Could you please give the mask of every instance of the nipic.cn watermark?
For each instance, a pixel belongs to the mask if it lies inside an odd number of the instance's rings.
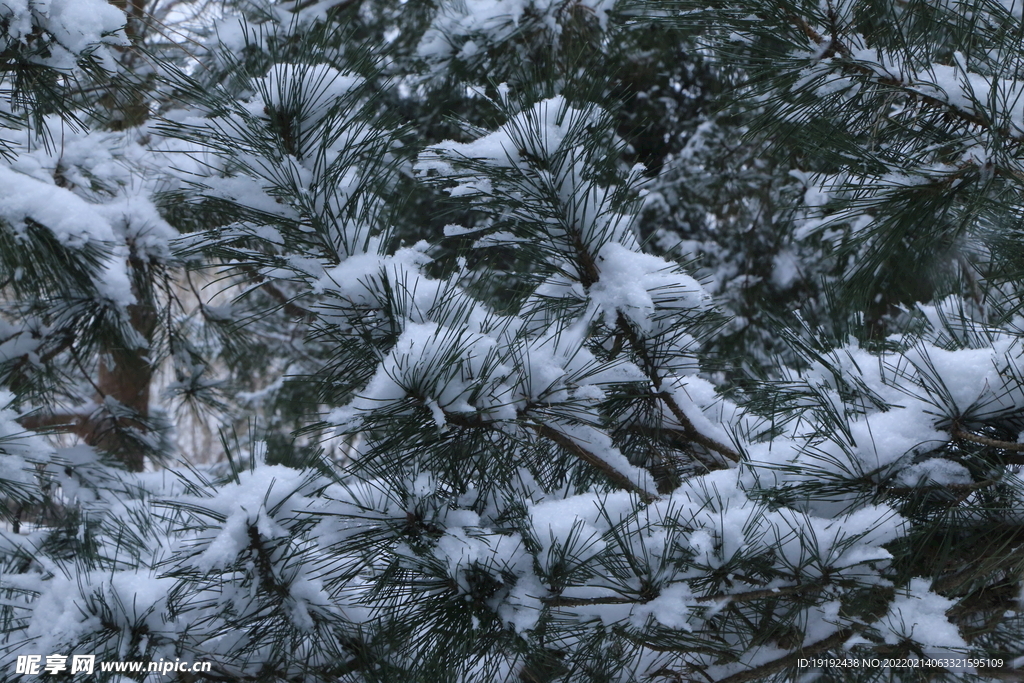
[[[154,673],[166,675],[177,672],[203,673],[211,671],[211,662],[189,662],[178,659],[171,661],[163,659],[156,661],[120,661],[96,662],[96,655],[63,655],[53,654],[44,656],[40,655],[22,655],[17,657],[15,673],[23,675],[56,675],[65,673],[76,674],[92,674],[96,672],[135,673]]]

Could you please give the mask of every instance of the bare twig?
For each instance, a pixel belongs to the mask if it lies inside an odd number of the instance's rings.
[[[15,420],[27,430],[37,431],[50,429],[56,431],[79,431],[81,422],[88,416],[78,413],[50,413],[37,412],[19,417]]]

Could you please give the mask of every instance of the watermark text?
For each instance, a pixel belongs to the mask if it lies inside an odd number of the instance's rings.
[[[96,662],[96,655],[70,655],[50,654],[52,655],[23,655],[17,657],[15,674],[27,675],[90,674],[97,672],[138,673],[155,673],[163,675],[180,672],[202,673],[211,671],[211,662],[189,662],[178,659],[171,661],[162,658],[157,661],[106,661]]]

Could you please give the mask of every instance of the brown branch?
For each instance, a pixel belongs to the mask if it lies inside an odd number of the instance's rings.
[[[37,412],[16,418],[17,422],[27,430],[36,431],[51,429],[55,431],[79,431],[82,420],[87,416],[73,413],[50,413]]]
[[[825,43],[825,38],[814,29],[806,20],[799,16],[795,15],[791,15],[790,20],[804,35],[819,46]],[[844,56],[849,56],[849,51],[843,43],[833,36],[829,42],[828,46],[818,59],[826,59],[838,53]]]
[[[935,579],[932,584],[931,590],[936,593],[942,593],[951,592],[961,588],[980,576],[991,576],[1000,571],[1017,566],[1024,557],[1024,545],[1020,545],[1001,557],[986,557],[976,558],[967,566],[951,574]]]
[[[264,281],[259,285],[264,291],[281,304],[282,309],[287,315],[297,318],[305,318],[311,316],[311,312],[307,309],[294,303],[291,299],[272,283],[268,281]]]
[[[912,83],[907,83],[897,78],[879,75],[874,69],[851,61],[845,61],[841,65],[863,75],[874,77],[877,83],[899,88],[908,95],[926,105],[946,111],[967,124],[994,131],[1019,144],[1024,142],[1024,136],[1012,134],[1008,128],[994,128],[991,121],[975,112],[965,110],[945,100],[923,93],[916,89]],[[822,45],[826,40],[801,17],[793,15],[788,20],[815,44]],[[848,60],[853,60],[852,51],[834,35],[830,40],[828,47],[818,59],[826,59],[838,53]]]
[[[678,441],[682,441],[688,446],[694,441],[689,434],[681,429],[662,426],[649,426],[641,424],[627,424],[625,429],[651,439],[659,439],[659,437],[671,437],[671,441],[667,444],[671,447],[678,448]],[[691,450],[688,454],[700,465],[710,471],[725,469],[729,466],[726,463],[705,458],[700,454]]]
[[[854,628],[843,628],[830,636],[777,659],[719,680],[717,683],[745,683],[749,681],[761,680],[784,669],[796,666],[799,659],[827,650],[837,647],[854,635]]]
[[[641,488],[603,459],[588,450],[569,437],[554,428],[542,423],[533,422],[527,425],[539,435],[552,441],[578,458],[595,467],[608,477],[618,488],[637,494],[647,504],[659,498]],[[491,427],[491,423],[462,413],[451,413],[441,408],[446,422],[453,425],[468,428],[484,428]],[[416,396],[418,400],[425,403],[425,398]],[[528,412],[528,408],[521,412]]]
[[[613,596],[596,598],[575,598],[558,596],[544,600],[547,605],[553,607],[579,607],[599,605],[622,604],[644,604],[650,601],[650,598],[643,598],[617,597]]]
[[[967,441],[1008,451],[1015,452],[1024,452],[1024,444],[1003,441],[969,433],[955,426],[951,430],[952,436],[956,439]]]
[[[580,459],[595,467],[608,477],[618,488],[637,494],[644,502],[649,503],[659,499],[638,486],[627,477],[601,458],[583,447],[574,440],[550,426],[539,423],[534,423],[529,426],[541,436],[554,442]]]
[[[809,583],[769,589],[761,589],[732,594],[719,594],[697,597],[697,602],[708,602],[725,600],[731,603],[738,602],[748,602],[756,600],[792,595],[796,595],[813,591],[819,591],[824,587],[824,583]]]
[[[655,389],[655,395],[662,399],[682,428],[686,438],[735,462],[739,462],[741,458],[737,452],[725,445],[705,435],[698,430],[669,392],[663,389],[663,381],[652,358],[647,351],[646,346],[633,329],[624,315],[620,312],[618,316],[617,324],[620,330],[642,362],[643,370],[650,380]]]
[[[889,495],[909,495],[924,492],[947,492],[959,495],[949,502],[957,503],[961,502],[972,493],[999,483],[998,479],[987,479],[982,481],[965,484],[947,484],[927,486],[912,486],[883,488],[882,493]]]
[[[272,282],[254,268],[241,265],[240,270],[250,277],[260,288],[274,299],[281,304],[281,308],[287,315],[297,318],[308,318],[313,316],[311,311],[297,304],[283,292]],[[193,289],[198,298],[198,293]],[[201,296],[198,300],[202,301]]]
[[[762,589],[731,594],[725,593],[695,597],[696,602],[706,602],[727,601],[731,603],[736,602],[748,602],[762,599],[792,595],[821,590],[822,584],[811,583],[770,589]],[[554,607],[577,607],[610,604],[646,604],[657,597],[636,597],[638,598],[612,596],[593,598],[575,598],[558,596],[544,600],[548,605]]]

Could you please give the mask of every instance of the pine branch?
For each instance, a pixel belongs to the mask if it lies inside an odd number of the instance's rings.
[[[616,323],[621,335],[627,339],[632,349],[642,361],[642,369],[648,377],[655,389],[655,393],[667,406],[678,421],[688,439],[735,462],[740,462],[740,455],[730,448],[701,433],[685,414],[672,395],[662,389],[663,381],[645,344],[636,333],[623,313],[618,312]],[[573,230],[572,235],[572,244],[576,254],[577,265],[581,283],[587,290],[599,281],[601,275],[595,259],[583,242],[581,230]]]
[[[771,589],[762,589],[737,593],[722,593],[705,596],[700,596],[693,598],[698,602],[717,602],[740,603],[819,591],[824,587],[824,583],[809,583]],[[612,596],[593,598],[575,598],[559,596],[546,599],[545,603],[553,607],[579,607],[599,605],[624,604],[645,604],[657,598],[657,595],[632,598],[628,597]]]
[[[968,111],[940,98],[929,95],[916,88],[913,83],[890,77],[880,77],[876,71],[867,66],[854,62],[853,51],[834,34],[830,40],[827,48],[818,59],[823,60],[838,54],[845,58],[839,62],[842,70],[849,70],[871,78],[879,84],[898,88],[906,94],[927,106],[941,109],[956,118],[967,124],[998,133],[1004,138],[1019,144],[1024,144],[1024,135],[1014,135],[1007,127],[995,128],[990,120],[976,112]],[[792,14],[789,21],[818,47],[826,41],[804,18]]]
[[[552,441],[579,459],[591,465],[603,473],[617,488],[637,494],[646,504],[660,499],[633,483],[630,479],[604,460],[579,444],[574,440],[548,425],[537,422],[529,422],[527,426],[539,435]],[[442,409],[446,422],[457,426],[469,428],[491,428],[492,424],[481,419],[468,416],[463,413],[452,413]],[[521,412],[526,413],[529,407]],[[422,397],[416,397],[422,402]]]
[[[660,436],[670,436],[688,446],[694,442],[689,433],[683,430],[664,426],[650,427],[639,424],[630,424],[625,427],[626,430],[655,440]],[[688,452],[698,463],[709,471],[713,471],[728,468],[728,463],[712,460],[689,448]]]
[[[663,389],[663,380],[647,350],[646,346],[633,329],[624,315],[620,312],[617,319],[618,328],[629,342],[632,348],[642,361],[642,369],[648,377],[655,389],[655,393],[666,405],[682,427],[686,437],[694,442],[722,455],[734,462],[739,462],[741,458],[739,454],[732,449],[701,433],[687,416],[671,394]]]
[[[989,576],[996,576],[998,572],[1019,566],[1024,558],[1024,545],[1019,545],[1003,556],[994,558],[990,556],[974,557],[966,567],[949,575],[935,579],[932,584],[931,591],[938,593],[944,593],[953,591],[960,588],[982,574]]]
[[[814,654],[838,647],[855,634],[855,630],[851,628],[844,628],[826,638],[777,659],[739,673],[718,680],[717,683],[745,683],[762,679],[788,668],[797,666],[799,660]]]
[[[642,369],[651,381],[656,391],[656,395],[664,401],[683,428],[688,438],[736,462],[740,460],[739,454],[726,446],[700,433],[685,414],[671,395],[661,390],[663,381],[644,343],[633,329],[625,315],[619,311],[616,322],[621,335],[627,339],[632,349],[642,361]],[[572,245],[575,252],[581,285],[587,290],[600,280],[601,274],[595,259],[582,240],[582,233],[578,229],[571,232]]]
[[[660,498],[651,494],[638,486],[608,463],[595,454],[584,448],[574,440],[546,424],[533,423],[528,426],[540,435],[554,442],[567,451],[596,468],[606,475],[609,480],[619,488],[636,494],[646,503],[650,503]]]
[[[1012,452],[1024,452],[1024,443],[1015,443],[998,440],[970,433],[963,430],[956,426],[951,429],[952,436],[956,439],[970,442]],[[1024,463],[1024,458],[1014,458],[1010,464],[1020,464]]]
[[[241,266],[240,269],[250,278],[264,291],[274,299],[280,303],[283,311],[288,315],[294,318],[310,319],[314,314],[309,310],[297,304],[273,283],[251,266]]]

